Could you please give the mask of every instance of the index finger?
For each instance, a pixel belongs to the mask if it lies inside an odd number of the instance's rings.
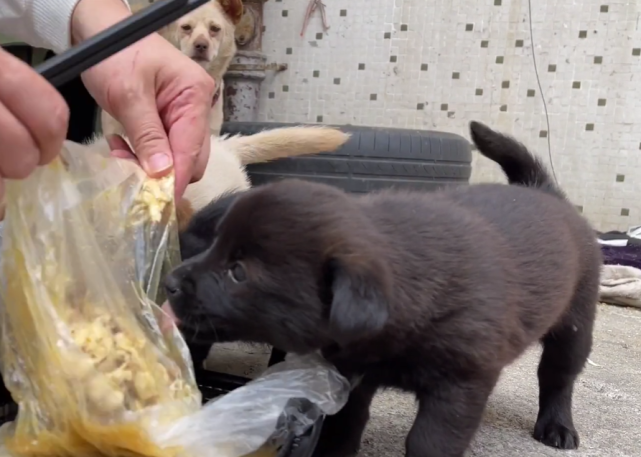
[[[206,165],[210,144],[209,117],[210,105],[201,99],[196,101],[187,108],[169,128],[168,137],[170,146],[173,156],[175,179],[175,190],[176,196],[181,196],[194,175],[196,167]]]

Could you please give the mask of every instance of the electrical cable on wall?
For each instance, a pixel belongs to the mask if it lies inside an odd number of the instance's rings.
[[[532,46],[532,56],[535,73],[544,108],[547,125],[547,135],[548,151],[550,166],[555,181],[558,185],[558,181],[554,167],[551,146],[551,133],[549,115],[545,98],[542,87],[537,65],[535,48],[533,36],[532,4],[530,0],[528,0],[530,38]]]

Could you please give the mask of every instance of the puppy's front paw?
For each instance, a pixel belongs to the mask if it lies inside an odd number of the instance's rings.
[[[573,426],[569,426],[563,425],[556,417],[548,420],[540,420],[536,423],[533,435],[534,438],[544,444],[551,447],[568,450],[577,449],[579,445],[579,437],[577,432]]]

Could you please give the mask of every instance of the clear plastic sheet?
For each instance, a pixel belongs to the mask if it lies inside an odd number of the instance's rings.
[[[90,152],[87,147],[69,147],[63,150],[60,157],[25,180],[6,183],[6,217],[2,244],[0,325],[1,331],[1,366],[5,383],[20,407],[17,420],[2,427],[3,453],[18,456],[182,456],[241,457],[259,449],[272,449],[288,431],[300,431],[322,413],[333,414],[342,407],[348,395],[348,382],[318,359],[292,359],[272,368],[258,380],[202,407],[188,348],[175,327],[162,333],[158,324],[162,312],[156,303],[163,301],[160,279],[180,259],[173,203],[173,176],[157,180],[148,179],[135,163]]]

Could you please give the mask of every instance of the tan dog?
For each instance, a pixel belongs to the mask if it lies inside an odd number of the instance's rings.
[[[188,186],[183,198],[177,202],[177,216],[180,229],[185,226],[193,214],[212,201],[225,194],[250,189],[250,182],[244,167],[249,164],[270,161],[280,158],[334,151],[346,142],[350,135],[329,127],[299,126],[269,130],[248,136],[211,136],[211,154],[203,179]],[[64,145],[69,148],[85,148],[89,152],[95,152],[105,155],[109,154],[110,148],[104,137],[96,137],[92,142],[83,145],[68,141]]]
[[[211,155],[204,174],[201,180],[188,186],[183,197],[191,203],[194,211],[198,211],[213,200],[226,193],[250,189],[250,182],[245,170],[245,165],[271,161],[276,159],[301,155],[307,155],[335,151],[348,140],[349,135],[337,129],[328,127],[299,126],[269,130],[248,136],[211,136]]]
[[[215,81],[217,88],[212,103],[212,111],[210,115],[210,127],[212,135],[219,135],[223,119],[223,104],[222,95],[224,88],[223,75],[227,70],[236,51],[235,28],[243,15],[243,7],[242,0],[213,0],[158,31],[161,35],[187,56],[202,66]],[[111,116],[104,111],[100,114],[103,135],[116,134],[124,134],[124,128]],[[147,5],[137,5],[131,8],[134,13]]]

